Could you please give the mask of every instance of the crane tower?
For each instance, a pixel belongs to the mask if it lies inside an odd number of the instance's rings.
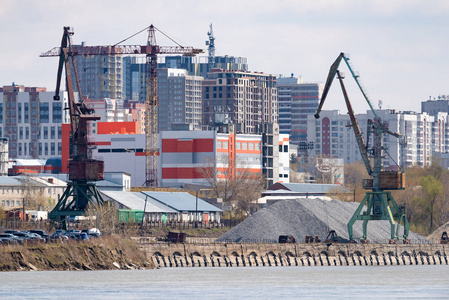
[[[146,180],[144,185],[154,187],[158,187],[157,176],[157,157],[159,153],[157,145],[158,121],[158,106],[157,83],[157,56],[160,54],[181,54],[187,56],[193,56],[203,52],[203,50],[190,47],[182,46],[152,25],[150,26],[122,41],[114,45],[100,46],[93,46],[71,45],[68,51],[70,56],[81,55],[146,55],[146,100],[145,123],[146,145]],[[148,29],[148,37],[146,45],[120,45],[121,43],[138,34]],[[177,44],[177,46],[161,46],[157,45],[155,32],[157,30],[164,35]],[[40,55],[44,57],[60,56],[62,52],[62,47],[56,47]],[[74,70],[76,70],[75,64],[73,61]]]

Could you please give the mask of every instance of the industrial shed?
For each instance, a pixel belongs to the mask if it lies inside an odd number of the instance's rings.
[[[208,203],[201,199],[184,192],[151,192],[147,191],[143,192],[102,191],[103,199],[112,203],[116,208],[121,210],[125,209],[137,211],[144,211],[144,214],[146,222],[195,222],[195,215],[198,215],[198,222],[208,223],[211,222],[220,222],[220,214],[222,210]]]

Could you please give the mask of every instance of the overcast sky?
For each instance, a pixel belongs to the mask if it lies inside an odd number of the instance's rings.
[[[213,23],[216,48],[216,54],[247,57],[250,70],[266,73],[301,76],[304,82],[325,82],[330,66],[341,52],[350,53],[352,62],[375,108],[381,99],[385,108],[419,111],[423,100],[449,94],[448,80],[449,58],[449,1],[379,0],[290,0],[278,1],[256,0],[252,1],[238,0],[215,1],[199,0],[142,1],[136,0],[76,0],[0,0],[0,86],[9,85],[13,82],[21,85],[47,87],[51,92],[55,88],[57,65],[57,58],[39,58],[40,54],[60,44],[64,26],[73,26],[75,31],[73,38],[75,44],[85,41],[89,45],[112,45],[152,24],[172,37],[183,45],[206,49],[205,43],[209,24]],[[353,80],[347,77],[348,93],[356,112],[364,112],[369,108],[359,93],[353,87]],[[336,81],[324,109],[340,108],[342,113],[346,112],[339,87]],[[147,36],[144,32],[125,44],[146,44]],[[169,46],[174,44],[157,34],[158,45]]]

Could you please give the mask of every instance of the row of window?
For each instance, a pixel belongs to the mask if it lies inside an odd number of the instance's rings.
[[[21,206],[21,201],[19,200],[2,200],[2,206],[7,207],[14,207]]]

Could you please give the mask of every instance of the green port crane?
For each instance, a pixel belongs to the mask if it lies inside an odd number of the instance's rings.
[[[363,180],[363,187],[368,190],[365,196],[348,223],[349,240],[353,240],[353,225],[358,220],[363,221],[363,233],[362,242],[367,242],[367,225],[369,220],[388,220],[390,224],[390,228],[391,238],[390,243],[395,243],[398,239],[402,238],[404,243],[408,243],[409,223],[406,217],[406,212],[405,205],[399,206],[394,199],[389,190],[400,190],[405,188],[405,174],[400,171],[384,171],[382,165],[382,153],[387,150],[382,146],[382,138],[385,133],[399,139],[403,138],[400,134],[390,131],[388,127],[377,114],[360,83],[359,76],[355,74],[349,62],[349,57],[342,53],[340,54],[331,66],[323,92],[315,117],[318,119],[324,103],[326,99],[334,78],[337,77],[340,83],[350,119],[351,124],[349,126],[353,128],[356,140],[362,159],[368,173],[372,178]],[[351,74],[369,106],[374,116],[373,119],[368,120],[367,137],[367,141],[365,142],[352,107],[343,81],[344,75],[339,71],[339,67],[342,60],[345,62]],[[369,138],[371,134],[373,137],[373,145],[369,149]],[[401,222],[403,227],[403,235],[399,238],[399,232]],[[366,206],[366,210],[362,211]]]

